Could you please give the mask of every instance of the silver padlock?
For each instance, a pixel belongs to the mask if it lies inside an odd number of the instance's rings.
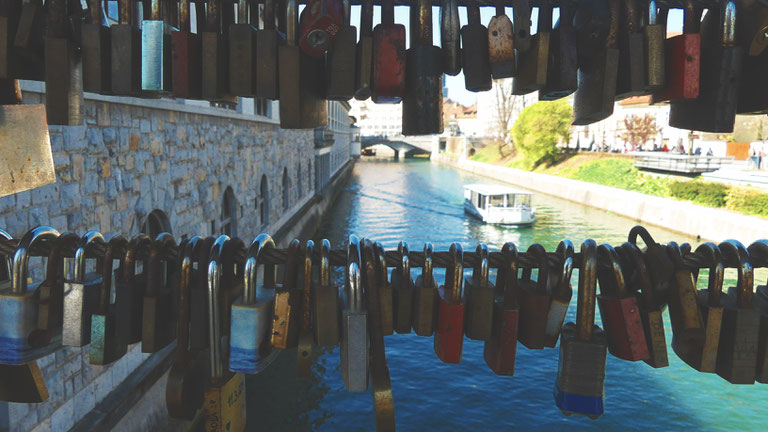
[[[281,350],[274,349],[270,342],[273,318],[275,295],[276,265],[259,262],[265,249],[276,247],[273,240],[268,234],[261,234],[254,239],[249,248],[244,270],[243,294],[231,306],[230,342],[229,353],[229,369],[234,372],[253,374],[260,372],[270,364]],[[257,271],[259,264],[263,266],[261,284],[257,279]]]
[[[342,379],[348,391],[353,392],[367,392],[369,378],[368,357],[367,313],[361,278],[361,267],[360,242],[357,236],[350,235],[347,250],[347,264],[345,268],[345,297],[343,301],[342,322],[342,331],[340,343],[340,356]]]
[[[171,83],[172,77],[170,68],[171,64],[171,32],[176,30],[165,22],[162,17],[160,0],[145,0],[150,2],[150,15],[142,22],[141,45],[141,87],[143,91],[154,93],[158,96],[163,93],[169,93],[171,89]]]
[[[85,234],[82,238],[74,255],[74,267],[71,279],[67,278],[64,283],[63,322],[62,339],[62,344],[66,346],[80,347],[90,343],[91,317],[97,311],[99,304],[102,279],[98,271],[86,274],[86,255],[89,248],[96,244],[105,245],[105,241],[101,233],[92,231]],[[97,270],[102,266],[96,265]]]

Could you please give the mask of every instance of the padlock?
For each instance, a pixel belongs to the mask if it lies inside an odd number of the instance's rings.
[[[702,23],[701,41],[701,72],[699,97],[694,100],[672,101],[669,116],[669,125],[673,127],[704,132],[732,132],[734,127],[744,51],[744,47],[736,45],[737,19],[737,9],[735,0],[724,1],[720,14],[710,8]]]
[[[408,334],[411,332],[412,320],[412,309],[414,301],[414,285],[411,273],[408,244],[402,241],[398,245],[398,252],[402,255],[401,264],[392,271],[391,284],[393,291],[393,315],[394,330],[401,334]]]
[[[283,349],[295,347],[298,342],[302,302],[302,293],[298,286],[298,272],[300,242],[295,238],[289,245],[283,272],[283,283],[275,288],[274,310],[272,326],[271,343],[274,348]]]
[[[516,50],[527,51],[531,45],[531,36],[530,29],[532,25],[530,15],[531,8],[528,0],[512,0],[514,32],[514,47]]]
[[[494,79],[500,79],[514,77],[516,73],[515,48],[515,36],[512,22],[505,12],[505,2],[501,0],[494,0],[496,15],[492,17],[487,30],[488,60],[490,72]],[[479,14],[476,1],[472,0],[467,3],[468,22],[473,22],[470,18],[474,18],[475,23],[479,23]],[[486,58],[482,48],[482,43],[478,41],[477,45],[469,45],[465,43],[467,47],[472,46],[471,50],[462,50],[466,60],[467,51],[477,51],[479,56]]]
[[[320,252],[319,280],[317,285],[312,289],[315,342],[318,346],[335,347],[339,342],[339,323],[338,288],[331,278],[330,272],[331,272],[329,257],[331,245],[327,239],[323,239],[321,243]]]
[[[372,54],[373,58],[371,92],[371,98],[374,103],[399,103],[403,97],[405,86],[405,65],[406,61],[405,38],[405,25],[394,23],[394,1],[386,0],[382,5],[382,23],[377,25],[373,31],[373,49]]]
[[[176,30],[164,21],[161,6],[161,0],[143,0],[146,9],[150,11],[149,16],[145,15],[142,24],[141,54],[142,88],[142,96],[157,97],[170,94],[172,85],[172,68],[171,32]]]
[[[373,0],[362,0],[360,14],[360,37],[357,46],[356,55],[355,90],[354,97],[358,100],[365,100],[371,97],[372,91],[373,57],[373,33],[372,29],[373,9]]]
[[[700,343],[687,345],[685,350],[673,347],[679,358],[693,368],[700,372],[715,373],[717,355],[722,324],[723,310],[721,303],[723,281],[724,277],[724,266],[721,252],[715,244],[708,242],[700,245],[693,256],[696,267],[703,265],[709,267],[708,282],[708,288],[697,292],[697,306],[700,310],[705,326],[705,337]]]
[[[111,44],[109,23],[103,9],[101,0],[89,0],[88,5],[89,9],[88,22],[83,23],[81,29],[82,75],[83,91],[104,94],[109,94],[111,90]]]
[[[380,291],[386,282],[386,265],[382,266],[382,260],[378,255],[383,256],[383,249],[366,238],[361,246],[362,270],[362,279],[367,310],[370,316],[369,322],[370,354],[370,366],[371,386],[377,427],[377,431],[395,431],[394,406],[390,374],[386,361],[382,313],[384,313],[384,308],[380,301],[382,297]],[[381,254],[375,249],[381,249]]]
[[[501,293],[495,297],[493,315],[493,326],[491,338],[484,343],[484,358],[487,365],[498,375],[514,375],[516,355],[519,314],[517,276],[518,272],[518,252],[514,243],[508,242],[502,247],[503,267],[499,268],[496,281]]]
[[[768,105],[765,101],[768,97],[768,85],[762,79],[768,70],[768,57],[764,48],[768,45],[768,10],[763,3],[753,1],[741,2],[740,24],[741,28],[737,36],[739,44],[745,47],[747,54],[743,58],[743,63],[740,88],[737,105],[737,114],[768,114]]]
[[[579,272],[579,284],[577,296],[577,314],[575,323],[568,323],[562,328],[561,335],[557,377],[554,394],[556,405],[565,415],[580,414],[595,419],[604,413],[604,387],[607,353],[607,340],[601,328],[594,324],[596,288],[596,276],[598,264],[596,243],[588,238],[581,246],[582,266]]]
[[[45,101],[48,125],[81,125],[83,121],[82,113],[83,97],[82,64],[80,52],[72,40],[68,18],[68,6],[69,0],[49,0],[46,5],[47,25],[45,41],[45,68],[46,94]]]
[[[539,8],[537,28],[537,33],[531,37],[530,47],[526,50],[522,49],[520,46],[516,46],[516,50],[517,72],[513,80],[512,89],[512,95],[524,95],[540,89],[546,84],[549,55],[550,34],[552,25],[552,8],[550,0],[544,0]]]
[[[756,376],[758,346],[760,327],[760,314],[753,306],[753,293],[754,271],[747,249],[739,242],[735,240],[726,240],[718,245],[726,265],[736,266],[738,271],[738,279],[737,286],[729,289],[727,294],[722,296],[721,301],[723,308],[723,317],[720,342],[718,348],[716,373],[732,384],[753,384]]]
[[[438,289],[437,321],[434,334],[434,349],[438,358],[445,363],[457,364],[461,362],[463,343],[463,335],[465,311],[465,297],[462,289],[463,275],[463,249],[459,243],[452,243],[449,252],[451,259],[450,265],[446,270],[446,277],[445,284]]]
[[[552,268],[549,277],[551,289],[551,298],[549,308],[547,315],[544,339],[544,345],[551,348],[555,347],[559,338],[560,332],[570,305],[572,295],[571,278],[573,267],[574,248],[573,243],[569,240],[565,239],[560,242],[556,250],[556,254],[562,256],[563,263],[561,268]]]
[[[626,242],[618,249],[626,256],[625,263],[633,269],[633,273],[625,280],[628,284],[628,290],[637,296],[637,302],[642,322],[645,339],[647,346],[648,358],[643,361],[654,368],[665,367],[669,365],[668,360],[666,340],[661,310],[662,304],[656,296],[649,273],[650,266],[646,266],[646,258],[633,242]]]
[[[299,22],[300,32],[299,41],[299,45],[303,53],[315,57],[322,56],[335,41],[342,24],[343,14],[343,6],[341,0],[309,0],[300,15]]]
[[[116,276],[115,285],[117,335],[119,343],[128,345],[141,341],[142,337],[143,315],[143,301],[147,280],[148,267],[147,260],[153,242],[148,236],[141,234],[131,239],[126,249],[122,275]],[[136,261],[142,262],[142,273],[136,274]]]
[[[253,96],[255,92],[255,84],[258,80],[256,73],[256,29],[253,24],[258,23],[258,4],[252,4],[249,17],[249,0],[237,0],[237,14],[236,23],[230,25],[229,32],[229,89],[232,94],[238,96]]]
[[[119,24],[114,24],[110,27],[111,45],[111,84],[113,95],[134,96],[140,94],[141,82],[141,41],[142,37],[133,8],[133,0],[118,0]]]
[[[312,258],[314,250],[314,242],[309,239],[302,249],[298,271],[300,276],[299,286],[303,293],[301,315],[301,326],[299,330],[297,356],[297,378],[302,379],[309,379],[311,375],[313,337],[312,318],[312,290],[313,286],[312,263]]]
[[[230,23],[226,18],[231,15],[233,5],[230,1],[211,0],[206,3],[206,24],[201,36],[202,50],[202,98],[217,103],[232,103],[232,98],[228,92],[228,65],[227,39],[224,31],[228,32]]]
[[[657,103],[665,101],[688,100],[698,98],[700,87],[701,51],[701,37],[700,30],[702,9],[695,5],[692,0],[686,0],[684,11],[683,34],[671,37],[664,41],[666,71],[664,87],[652,95],[652,103]],[[665,27],[668,13],[666,8],[659,11],[661,25]]]
[[[61,338],[60,331],[38,331],[37,286],[27,288],[28,264],[31,249],[41,242],[54,240],[60,235],[55,229],[45,226],[41,226],[28,231],[20,240],[13,257],[13,267],[11,284],[6,283],[0,290],[0,316],[4,317],[4,323],[0,328],[0,364],[21,365],[50,354],[61,346]],[[46,275],[46,278],[58,276],[56,275]]]
[[[559,10],[560,16],[556,25],[550,33],[550,43],[548,53],[548,60],[546,84],[539,91],[539,100],[555,100],[571,95],[577,88],[578,83],[577,76],[578,63],[577,59],[576,32],[573,26],[574,10],[572,5],[561,3]]]
[[[12,365],[0,364],[0,400],[5,402],[28,403],[38,403],[47,400],[49,396],[42,374],[36,361],[35,360],[19,365]],[[6,267],[3,271],[7,279],[4,280],[0,279],[0,287],[11,284],[12,266],[11,256],[4,256],[0,262],[5,261]],[[8,233],[0,228],[0,237],[11,241],[12,237]]]
[[[489,280],[488,248],[484,242],[477,246],[476,251],[478,259],[477,265],[473,269],[472,278],[465,278],[465,289],[466,309],[464,323],[466,336],[470,339],[488,341],[492,334],[495,293],[496,288]]]
[[[44,9],[43,0],[16,0],[21,4],[15,33],[13,41],[13,48],[16,54],[15,61],[19,63],[13,78],[41,81],[45,79],[45,53],[46,11],[50,6],[47,2]]]
[[[99,290],[98,305],[96,312],[92,315],[89,329],[90,335],[89,360],[90,364],[103,366],[118,360],[127,353],[127,344],[121,342],[117,336],[116,308],[118,304],[110,302],[113,277],[123,271],[126,248],[129,242],[119,235],[111,238],[106,247],[101,270],[101,278],[102,282]],[[120,266],[113,270],[113,261],[119,258]]]
[[[207,350],[209,333],[208,324],[208,306],[207,269],[210,259],[210,251],[215,241],[214,236],[210,236],[201,240],[201,245],[195,259],[197,263],[197,267],[190,297],[190,305],[191,315],[197,318],[190,321],[190,349],[197,352]]]
[[[346,389],[351,392],[365,392],[368,387],[369,374],[368,327],[368,313],[362,284],[360,242],[356,236],[350,234],[347,247],[347,256],[345,270],[345,288],[342,303],[342,311],[340,349],[340,365],[342,378]]]
[[[623,16],[618,33],[619,57],[616,87],[616,100],[621,100],[629,97],[642,95],[646,94],[646,77],[644,36],[640,29],[640,15],[634,0],[623,0],[622,5]]]
[[[97,245],[105,246],[104,237],[98,232],[92,231],[85,234],[79,243],[74,258],[74,271],[71,279],[67,278],[64,283],[63,320],[62,344],[66,346],[80,347],[90,343],[91,317],[98,309],[100,298],[102,281],[100,269],[100,259],[97,263],[95,272],[86,274],[86,255],[90,249]]]
[[[19,62],[15,51],[14,44],[15,36],[17,31],[19,19],[21,11],[21,2],[4,0],[0,4],[0,78],[5,79],[15,78],[18,73]]]
[[[680,357],[684,357],[692,350],[699,351],[705,340],[705,327],[697,300],[697,293],[696,284],[692,272],[684,267],[682,249],[674,242],[669,242],[668,248],[675,265],[675,282],[672,293],[668,298],[668,307],[673,336],[672,347],[675,353]]]
[[[646,10],[646,16],[645,24],[642,30],[643,38],[645,77],[645,94],[653,94],[664,88],[666,81],[665,41],[666,37],[666,14],[660,23],[659,16],[659,11],[657,5],[656,0],[649,0]]]
[[[64,251],[74,251],[80,242],[81,237],[74,233],[69,232],[59,236],[56,240],[55,247],[50,248],[48,253],[45,273],[46,277],[37,287],[37,323],[38,331],[50,334],[63,331],[64,315],[64,260],[62,255]]]
[[[417,0],[410,8],[410,25],[411,44],[406,53],[406,67],[405,90],[402,111],[402,135],[421,135],[438,134],[443,132],[442,110],[443,106],[443,86],[440,48],[432,44],[432,19],[431,2],[427,0]]]
[[[218,431],[240,432],[244,430],[246,422],[246,387],[244,374],[228,372],[226,366],[229,362],[227,346],[229,342],[229,327],[225,327],[230,310],[225,293],[226,288],[222,286],[225,278],[224,259],[225,250],[230,240],[228,236],[220,236],[216,241],[210,252],[210,262],[207,269],[208,293],[209,358],[210,370],[210,377],[204,396],[203,403],[205,431],[210,432]]]
[[[191,286],[194,282],[194,261],[203,243],[200,237],[196,236],[184,241],[179,245],[180,277],[178,300],[177,342],[175,358],[168,375],[165,397],[168,414],[172,418],[188,420],[192,420],[203,405],[203,399],[205,391],[205,376],[209,369],[207,353],[196,352],[189,350],[189,337],[191,317],[190,302]]]
[[[465,88],[470,91],[477,92],[490,90],[492,86],[491,79],[491,66],[487,53],[500,52],[497,56],[490,58],[497,58],[497,69],[499,74],[505,74],[514,73],[514,51],[510,41],[504,42],[511,44],[508,49],[489,47],[489,43],[502,44],[499,40],[489,41],[491,31],[481,24],[478,4],[476,0],[468,0],[466,4],[468,23],[461,28],[462,43],[465,48],[461,50]],[[513,53],[511,59],[503,56],[504,51]],[[509,73],[510,63],[513,70]],[[503,18],[509,20],[504,14]],[[509,29],[511,33],[511,22]],[[503,27],[500,23],[498,27]]]
[[[345,101],[353,98],[355,93],[355,79],[357,36],[357,28],[350,25],[350,0],[341,0],[343,13],[342,24],[333,43],[328,49],[326,56],[326,99]],[[374,31],[374,38],[376,38],[376,30],[384,24],[379,24]]]
[[[285,1],[286,43],[279,46],[280,96],[280,124],[283,129],[309,129],[326,125],[328,121],[327,108],[327,103],[324,99],[324,59],[312,57],[302,53],[297,44],[297,0]]]
[[[8,96],[15,100],[13,105],[0,105],[0,146],[3,150],[3,157],[0,157],[0,198],[23,191],[54,183],[56,178],[51,148],[51,143],[44,105],[22,105],[14,103],[21,100],[21,93],[18,89],[18,82],[14,80],[5,80],[13,96]]]
[[[162,233],[154,240],[147,264],[147,281],[143,299],[142,328],[142,353],[155,353],[173,341],[176,327],[173,296],[178,284],[178,268],[174,259],[167,258],[176,247],[175,241],[172,235],[168,233]]]
[[[764,384],[768,384],[768,282],[764,285],[759,285],[753,297],[753,302],[755,309],[760,313],[760,329],[757,356],[756,381]],[[755,267],[768,267],[768,240],[762,239],[756,241],[749,246],[748,251],[752,262]]]
[[[619,15],[618,0],[607,0],[603,2],[594,2],[593,10],[589,22],[577,30],[578,56],[579,68],[577,73],[578,77],[578,87],[574,96],[573,125],[587,125],[605,119],[613,113],[615,99],[619,57],[619,51],[617,47],[617,38]],[[608,28],[604,29],[604,24],[597,15],[599,10],[604,10],[605,2],[608,6],[609,22]]]
[[[382,330],[385,336],[394,334],[393,311],[393,289],[388,280],[388,275],[385,257],[385,251],[381,243],[377,242],[373,246],[375,255],[377,259],[377,263],[379,267],[378,272],[380,279],[380,289],[376,290],[379,292],[379,303],[381,307]]]
[[[638,225],[632,228],[628,235],[628,242],[636,245],[638,235],[643,240],[646,246],[644,254],[648,272],[652,285],[652,295],[658,305],[665,304],[672,289],[672,282],[674,279],[674,264],[666,247],[656,242],[648,231],[643,227]]]
[[[518,340],[529,349],[543,349],[545,345],[548,310],[550,306],[549,267],[546,251],[541,244],[532,244],[527,250],[527,254],[535,259],[538,264],[538,276],[535,282],[531,280],[531,268],[523,269],[518,291],[519,295],[520,310],[518,334]]]
[[[461,71],[462,65],[460,54],[461,49],[460,38],[460,26],[458,6],[458,0],[442,0],[440,6],[440,43],[442,55],[442,68],[444,73],[448,75],[455,76]],[[481,47],[476,48],[481,50]]]
[[[412,326],[415,333],[420,336],[431,337],[434,332],[437,313],[437,293],[438,287],[433,275],[433,247],[431,243],[425,243],[424,250],[424,262],[421,273],[416,279],[414,286],[412,314]]]
[[[179,30],[171,33],[172,47],[172,93],[175,98],[201,99],[202,83],[201,78],[202,68],[201,58],[202,48],[200,34],[202,28],[198,26],[197,33],[191,33],[190,12],[189,0],[179,0]],[[195,7],[199,22],[201,14],[204,17],[204,7],[196,7],[202,3],[197,3]]]
[[[283,43],[284,39],[283,35],[275,28],[275,0],[265,0],[263,12],[263,28],[256,31],[256,75],[258,78],[256,82],[256,96],[272,100],[277,100],[279,93],[278,54],[279,46]]]
[[[598,279],[600,286],[600,294],[597,299],[608,345],[609,352],[617,358],[630,361],[649,360],[649,353],[644,330],[636,297],[631,294],[627,288],[620,259],[613,247],[607,244],[601,244],[598,249]]]

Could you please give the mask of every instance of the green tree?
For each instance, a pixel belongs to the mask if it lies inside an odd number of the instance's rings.
[[[557,160],[559,151],[557,147],[558,142],[563,141],[568,142],[571,124],[572,106],[564,99],[553,101],[541,101],[527,107],[521,112],[512,129],[512,134],[517,147],[524,157],[523,165],[527,168],[532,168],[542,163],[551,163]]]

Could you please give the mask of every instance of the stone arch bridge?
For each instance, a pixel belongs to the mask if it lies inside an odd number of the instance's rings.
[[[405,157],[421,154],[430,154],[433,148],[433,144],[437,137],[432,135],[422,136],[390,136],[381,135],[377,136],[361,136],[361,149],[377,145],[384,145],[390,147],[395,153],[395,159],[399,158],[401,155]]]

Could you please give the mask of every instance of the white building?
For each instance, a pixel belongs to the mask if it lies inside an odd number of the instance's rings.
[[[360,129],[361,136],[382,136],[393,137],[402,135],[402,106],[400,103],[396,104],[375,104],[370,99],[363,101],[353,100],[350,100],[350,107],[349,115],[354,117],[358,120],[356,124]]]

